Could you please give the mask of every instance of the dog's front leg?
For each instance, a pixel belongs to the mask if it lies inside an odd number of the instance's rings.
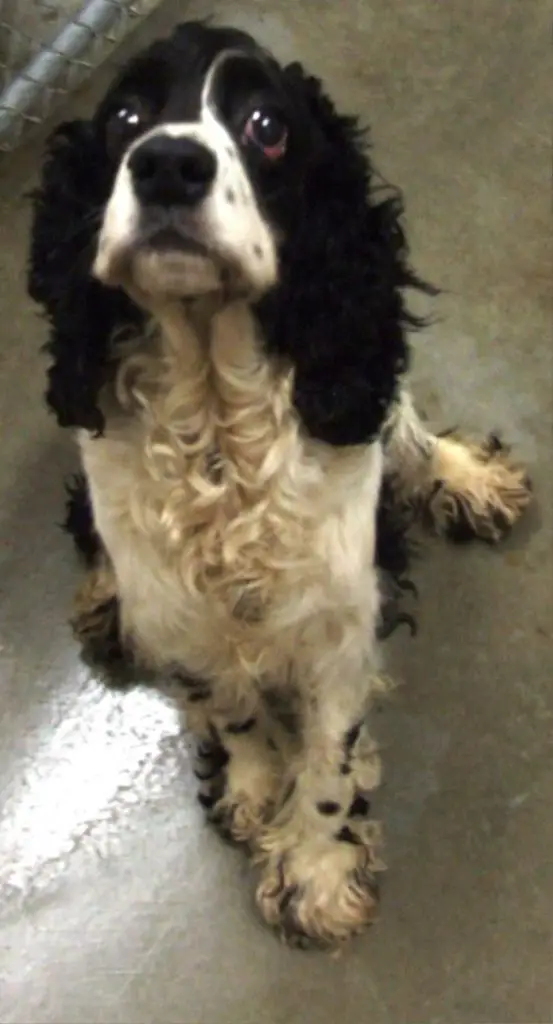
[[[343,636],[340,643],[316,654],[310,669],[300,664],[297,670],[303,698],[303,751],[283,805],[272,823],[263,831],[259,847],[264,869],[256,896],[262,914],[291,944],[333,944],[349,938],[373,920],[377,907],[376,872],[383,867],[378,858],[380,831],[377,823],[369,819],[369,794],[378,784],[381,770],[377,751],[366,730],[365,717],[368,699],[377,682],[366,661],[366,637]],[[327,641],[332,642],[332,623],[327,623]]]
[[[283,751],[277,723],[273,721],[253,681],[245,680],[237,686],[182,679],[185,690],[187,726],[197,739],[195,773],[200,783],[198,797],[211,822],[217,825],[224,834],[238,842],[254,844],[260,831],[272,814],[284,777]]]
[[[510,530],[531,500],[531,491],[526,472],[509,458],[509,450],[493,435],[481,443],[470,442],[455,434],[436,436],[421,421],[409,392],[403,389],[383,432],[385,471],[398,501],[413,508],[434,531],[455,540],[465,540],[475,537],[491,542],[497,542]]]

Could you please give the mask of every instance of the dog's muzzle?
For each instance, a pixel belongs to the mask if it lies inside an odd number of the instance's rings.
[[[184,295],[196,295],[220,289],[227,275],[220,262],[202,238],[202,206],[210,194],[217,172],[216,158],[208,148],[191,138],[175,138],[165,135],[154,135],[139,144],[130,154],[125,171],[126,180],[126,196],[119,185],[119,201],[133,207],[132,225],[117,238],[117,231],[109,228],[117,219],[118,191],[116,187],[107,210],[94,271],[107,284],[138,287],[142,292]]]
[[[245,169],[231,137],[219,124],[208,118],[206,123],[189,126],[171,125],[145,136],[129,151],[120,168],[104,216],[93,272],[103,283],[152,296],[194,297],[217,290],[231,295],[263,292],[275,282],[277,274],[277,256],[272,233],[259,208]]]

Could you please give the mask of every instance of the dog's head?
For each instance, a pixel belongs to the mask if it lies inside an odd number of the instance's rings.
[[[375,200],[371,193],[371,168],[354,120],[338,116],[316,80],[307,76],[299,65],[282,67],[245,32],[188,22],[132,60],[112,86],[91,121],[65,124],[52,136],[35,204],[29,293],[47,309],[54,327],[49,346],[53,355],[48,398],[61,423],[102,428],[96,397],[105,376],[110,335],[115,327],[140,315],[136,305],[150,308],[161,297],[189,299],[213,291],[225,297],[246,296],[256,307],[268,351],[293,363],[296,373],[296,404],[309,431],[333,443],[354,443],[376,433],[405,363],[401,288],[414,282],[406,265],[397,196]]]
[[[110,91],[96,116],[95,127],[115,177],[104,214],[92,273],[108,285],[137,286],[142,293],[165,293],[188,296],[214,290],[263,293],[277,282],[279,238],[286,226],[279,222],[283,203],[285,211],[314,147],[314,126],[298,102],[287,75],[246,34],[194,24],[180,27],[169,40],[158,42],[132,63]]]

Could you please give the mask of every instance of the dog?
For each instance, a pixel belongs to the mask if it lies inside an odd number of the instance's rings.
[[[499,541],[531,500],[527,476],[495,437],[480,443],[432,433],[417,414],[409,389],[409,334],[421,325],[406,307],[408,289],[431,291],[410,268],[400,195],[379,185],[358,120],[339,115],[320,82],[296,63],[284,67],[243,31],[190,21],[133,58],[114,82],[91,120],[67,122],[51,134],[33,209],[28,291],[50,320],[47,402],[61,424],[75,431],[83,469],[69,495],[67,524],[88,566],[72,617],[76,635],[97,660],[126,662],[181,679],[189,728],[197,738],[201,801],[232,838],[245,844],[261,867],[256,900],[264,918],[292,943],[333,945],[362,930],[377,914],[380,830],[370,814],[370,796],[380,780],[379,752],[367,729],[366,710],[381,687],[378,638],[402,618],[395,598],[405,586],[407,529],[417,520],[445,537]],[[294,730],[277,711],[277,703],[294,718]]]

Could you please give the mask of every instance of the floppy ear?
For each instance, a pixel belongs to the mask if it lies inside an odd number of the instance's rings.
[[[33,196],[33,214],[29,263],[28,290],[31,297],[45,309],[51,328],[46,348],[51,357],[46,398],[61,426],[76,426],[99,432],[103,428],[103,418],[98,406],[98,393],[106,377],[109,340],[115,327],[136,318],[137,312],[123,293],[106,288],[90,276],[96,237],[105,203],[111,187],[110,171],[92,125],[87,122],[77,121],[60,126],[49,138],[40,184]]]
[[[406,328],[418,325],[405,309],[404,288],[417,287],[427,290],[408,267],[406,240],[400,222],[403,208],[398,194],[376,190],[365,140],[354,119],[339,116],[317,80],[306,75],[299,64],[284,69],[288,85],[311,134],[311,157],[281,253],[279,285],[260,303],[259,311],[269,350],[290,359],[295,368],[295,405],[306,429],[313,437],[334,445],[364,444],[377,436],[396,393],[399,378],[408,368]]]

